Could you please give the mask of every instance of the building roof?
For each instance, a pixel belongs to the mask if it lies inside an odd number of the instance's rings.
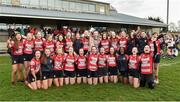
[[[45,10],[30,8],[13,7],[9,6],[0,6],[0,16],[11,17],[19,17],[32,18],[49,19],[66,20],[81,21],[98,22],[108,23],[121,24],[141,25],[147,26],[160,27],[167,27],[167,25],[166,24],[153,21],[152,21],[145,19],[132,16],[126,15],[127,14],[117,13],[113,13],[109,15],[96,14],[88,13],[66,12],[51,10]]]

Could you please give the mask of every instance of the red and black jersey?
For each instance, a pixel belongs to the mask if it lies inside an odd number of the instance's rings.
[[[34,49],[36,50],[43,51],[44,50],[43,47],[44,40],[42,39],[35,39],[34,42]]]
[[[28,40],[24,40],[23,42],[24,46],[24,54],[33,54],[34,42],[33,40],[29,41]]]
[[[44,48],[46,49],[50,49],[52,56],[55,52],[55,48],[54,41],[50,41],[46,40],[44,43]]]
[[[64,70],[69,71],[75,71],[75,63],[77,58],[75,57],[77,56],[71,55],[67,55],[65,59],[65,61]]]
[[[64,55],[56,55],[53,57],[54,63],[54,70],[64,70],[64,66],[62,65],[64,65],[65,57]]]
[[[98,67],[100,68],[108,66],[107,65],[107,55],[103,54],[100,54],[98,57]]]
[[[83,44],[83,49],[86,51],[88,51],[89,47],[89,39],[84,37],[81,39],[81,40]]]
[[[91,71],[97,71],[98,67],[97,63],[98,61],[98,55],[96,54],[90,54],[88,57],[88,69]]]
[[[110,46],[114,47],[115,50],[118,50],[118,39],[116,38],[111,38]]]
[[[128,40],[125,36],[124,38],[120,38],[119,41],[119,47],[122,47],[126,49],[127,47]]]
[[[87,67],[87,57],[85,56],[78,56],[77,61],[77,68],[80,69],[86,69]]]
[[[38,60],[34,58],[33,58],[30,63],[30,70],[34,70],[36,74],[37,73],[39,72],[41,67],[41,63],[40,60]]]
[[[65,51],[68,51],[69,47],[73,45],[72,39],[70,38],[66,38],[65,41]]]
[[[106,53],[110,52],[109,51],[110,43],[108,39],[104,39],[100,41],[100,46],[104,48]]]
[[[108,55],[107,58],[107,63],[108,67],[113,67],[117,66],[116,57],[115,55]]]
[[[151,51],[151,53],[153,53],[160,54],[161,48],[160,41],[158,40],[154,41],[150,40],[148,43],[150,47]],[[155,45],[156,43],[156,47],[155,49]],[[156,49],[156,53],[155,51]]]
[[[23,49],[24,47],[23,42],[18,42],[18,46],[17,47],[13,41],[12,45],[11,49],[12,47],[12,55],[19,56],[19,55],[23,55]]]
[[[129,69],[133,69],[138,70],[139,68],[139,64],[140,60],[139,56],[135,55],[137,56],[131,55],[129,57],[129,61],[128,65]]]
[[[144,53],[140,55],[141,69],[141,74],[153,74],[153,59],[152,54],[144,54]]]

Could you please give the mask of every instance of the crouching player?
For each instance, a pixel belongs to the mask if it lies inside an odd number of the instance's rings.
[[[64,78],[63,79],[64,75],[64,71],[62,70],[64,70],[64,66],[62,65],[64,65],[65,55],[63,53],[63,49],[62,48],[58,48],[56,51],[57,53],[58,54],[53,57],[54,63],[53,76],[54,80],[53,78],[53,83],[54,83],[56,87],[63,86],[63,82]]]
[[[104,83],[102,82],[108,83],[108,70],[106,62],[107,64],[107,54],[106,56],[104,47],[101,47],[100,49],[100,53],[98,57],[98,71],[99,79],[99,83]]]
[[[41,52],[40,51],[36,51],[35,53],[35,57],[31,60],[30,65],[30,71],[29,71],[27,79],[28,79],[28,84],[27,84],[30,89],[35,90],[42,88],[41,87],[40,73],[42,72],[40,71],[41,65],[40,59],[41,55]]]
[[[87,75],[88,79],[86,80],[88,80],[88,84],[93,85],[91,84],[97,85],[98,81],[98,77],[97,79],[98,75],[98,71],[97,73],[98,68],[97,64],[98,60],[97,48],[94,46],[92,46],[90,54],[88,57],[88,72],[87,70],[88,76]]]
[[[79,55],[77,59],[77,83],[80,84],[83,80],[83,83],[87,83],[87,76],[86,78],[87,74],[87,58],[85,54],[84,56],[84,50],[83,49],[79,49]]]
[[[139,60],[140,60],[138,55],[137,54],[138,52],[137,47],[134,47],[132,50],[132,55],[129,56],[129,61],[128,65],[129,69],[129,80],[130,86],[131,84],[134,88],[138,88],[139,86],[139,75],[140,77],[139,70]]]
[[[141,68],[140,66],[141,70],[141,74],[140,72],[141,76],[140,81],[140,86],[143,87],[146,85],[146,81],[147,82],[150,89],[154,89],[155,85],[154,83],[153,72],[153,58],[151,53],[150,52],[150,48],[147,44],[144,48],[144,54],[143,52],[140,56]]]

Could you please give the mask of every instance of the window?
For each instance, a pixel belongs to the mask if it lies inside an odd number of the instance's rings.
[[[20,4],[23,6],[29,6],[30,2],[30,0],[20,0]]]
[[[89,6],[89,11],[91,12],[95,12],[96,10],[95,9],[95,5],[91,4]]]
[[[81,11],[81,3],[76,3],[76,8],[75,6],[76,10]]]
[[[74,2],[70,2],[70,10],[75,10],[76,8],[76,4],[78,4]]]
[[[11,0],[2,0],[2,4],[11,5]]]
[[[100,14],[105,14],[105,7],[104,6],[100,6]]]
[[[53,8],[55,7],[55,0],[48,0],[48,7]]]
[[[39,0],[30,0],[30,6],[33,7],[38,7],[39,5]]]
[[[63,9],[62,8],[62,0],[55,0],[55,8],[59,10]]]
[[[86,3],[82,4],[82,11],[88,11],[88,4],[84,4]]]
[[[40,7],[43,8],[47,8],[47,5],[48,1],[46,0],[40,0]]]
[[[61,7],[65,10],[69,10],[69,2],[67,1],[62,1],[62,6],[64,7]]]

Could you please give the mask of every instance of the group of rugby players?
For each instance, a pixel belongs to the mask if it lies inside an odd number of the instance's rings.
[[[128,36],[124,31],[120,32],[109,31],[104,32],[92,31],[85,30],[82,32],[74,32],[68,31],[65,33],[60,33],[56,35],[51,34],[47,34],[46,37],[42,37],[42,32],[38,31],[34,33],[28,32],[26,36],[22,36],[19,32],[16,32],[14,37],[10,38],[7,42],[8,46],[8,50],[11,56],[12,60],[12,69],[11,78],[12,84],[16,84],[16,80],[18,81],[24,81],[27,86],[32,90],[43,89],[47,89],[53,85],[59,87],[64,85],[86,83],[90,85],[95,85],[99,83],[116,83],[121,82],[125,84],[131,84],[134,88],[143,87],[147,84],[149,88],[153,89],[155,85],[159,83],[158,76],[159,67],[160,59],[161,45],[160,47],[161,42],[157,38],[159,33],[153,33],[150,37],[144,32],[138,32],[132,31]],[[18,80],[16,78],[16,72],[18,76]],[[23,79],[22,73],[25,75]]]

